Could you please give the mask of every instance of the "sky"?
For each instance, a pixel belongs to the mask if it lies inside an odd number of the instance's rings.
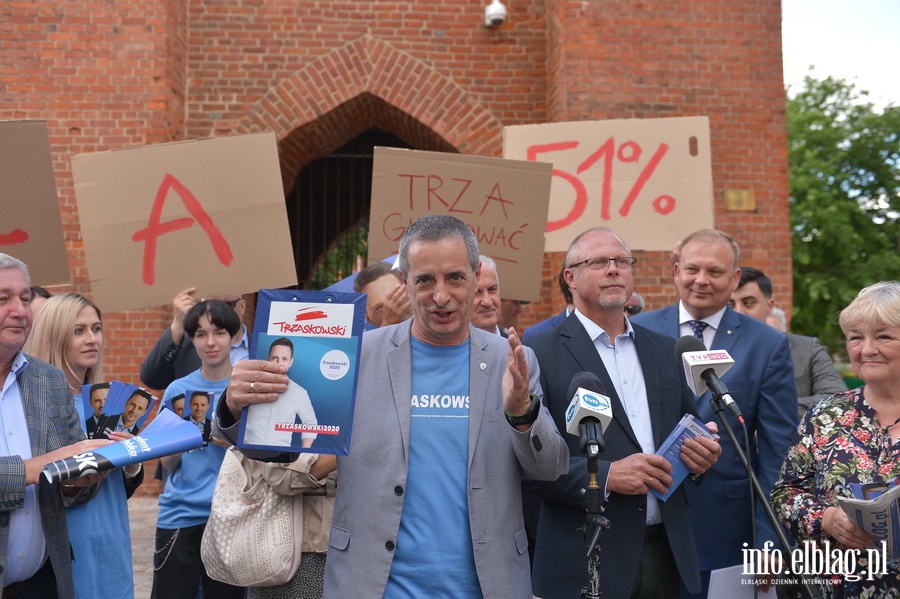
[[[820,79],[828,75],[848,81],[870,92],[869,100],[880,109],[890,102],[900,105],[900,0],[782,0],[782,18],[784,76],[786,85],[799,87],[810,66],[814,64],[813,76]]]

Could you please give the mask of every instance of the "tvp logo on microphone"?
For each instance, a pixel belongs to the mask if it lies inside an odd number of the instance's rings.
[[[721,378],[735,363],[727,351],[721,350],[712,350],[710,351],[702,351],[684,352],[681,356],[688,385],[693,393],[699,397],[706,391],[706,385],[702,378],[704,372],[711,369]]]
[[[578,425],[585,418],[594,418],[600,421],[604,431],[612,419],[610,398],[579,387],[567,408],[565,422],[567,432],[574,435],[578,435]]]

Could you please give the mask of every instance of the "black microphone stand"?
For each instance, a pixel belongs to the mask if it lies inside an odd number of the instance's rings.
[[[792,546],[788,541],[787,537],[768,500],[768,496],[764,493],[752,467],[724,413],[724,404],[720,395],[716,393],[711,393],[710,405],[721,423],[743,466],[747,473],[756,497],[760,502],[770,523],[771,523],[782,546],[787,550]],[[824,592],[819,586],[809,581],[807,575],[792,572],[785,578],[789,578],[792,582],[784,588],[791,599],[820,599],[824,596]]]
[[[605,450],[605,444],[602,437],[602,428],[600,422],[594,419],[589,419],[579,424],[580,444],[580,451],[587,454],[588,486],[582,490],[585,497],[584,504],[586,515],[585,525],[579,529],[582,533],[585,542],[589,542],[588,555],[588,586],[583,588],[580,595],[580,599],[602,599],[602,594],[600,576],[600,552],[599,539],[603,532],[611,527],[610,521],[601,515],[604,510],[602,505],[603,499],[597,480],[598,464],[598,455]]]

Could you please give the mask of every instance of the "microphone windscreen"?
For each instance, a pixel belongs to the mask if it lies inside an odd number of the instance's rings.
[[[574,396],[579,388],[591,391],[605,396],[605,387],[594,372],[582,371],[573,375],[568,390],[567,396],[570,400]]]
[[[675,344],[675,353],[677,358],[681,359],[684,353],[689,352],[701,352],[706,351],[705,344],[696,337],[692,335],[685,335],[678,339]]]

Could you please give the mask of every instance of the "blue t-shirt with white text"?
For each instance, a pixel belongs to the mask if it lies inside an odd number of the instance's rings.
[[[469,521],[467,488],[468,476],[469,400],[469,341],[456,346],[431,346],[412,337],[412,387],[408,474],[402,513],[393,562],[384,599],[440,599],[481,598],[482,594],[476,573]]]

